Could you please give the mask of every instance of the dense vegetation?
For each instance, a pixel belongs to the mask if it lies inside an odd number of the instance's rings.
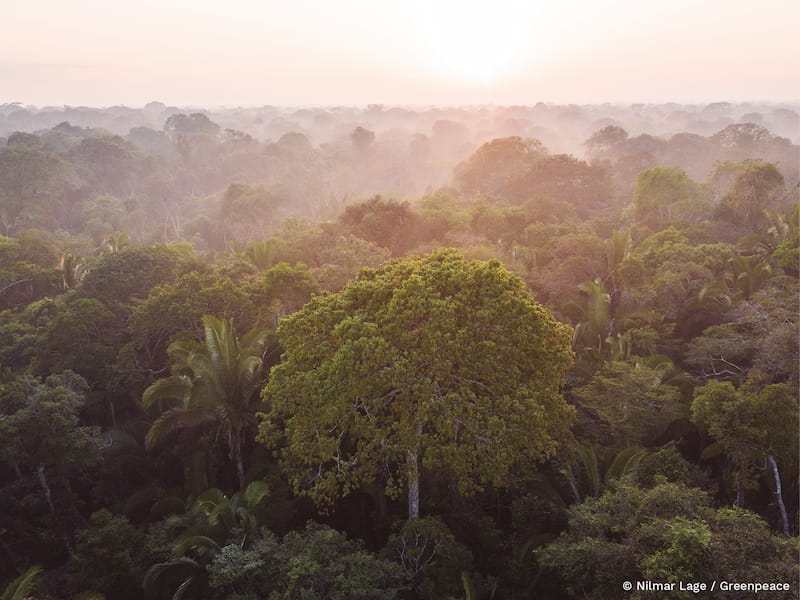
[[[792,582],[793,590],[768,597],[796,598],[798,580],[798,146],[755,123],[730,123],[709,133],[631,136],[619,124],[603,123],[585,139],[585,158],[553,152],[542,142],[505,122],[506,132],[464,151],[468,128],[453,120],[393,145],[363,125],[318,147],[297,130],[261,143],[204,115],[148,107],[165,118],[159,130],[136,125],[127,136],[63,123],[35,133],[11,132],[0,147],[0,590],[3,598],[653,598],[652,592],[622,593],[621,582],[711,580]],[[408,181],[448,165],[448,180],[420,194]]]

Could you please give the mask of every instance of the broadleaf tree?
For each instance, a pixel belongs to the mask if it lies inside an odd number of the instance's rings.
[[[421,471],[446,473],[462,493],[471,493],[489,485],[502,485],[517,459],[542,460],[554,454],[558,441],[568,435],[574,412],[564,401],[558,389],[572,358],[569,327],[558,322],[524,290],[524,283],[497,262],[466,261],[454,250],[441,250],[424,257],[409,257],[392,261],[375,270],[366,269],[339,293],[317,296],[300,311],[282,321],[277,334],[285,351],[281,364],[273,368],[262,396],[267,405],[260,428],[260,440],[279,449],[282,461],[296,491],[307,494],[323,507],[369,481],[385,481],[387,493],[395,497],[407,488],[409,518],[419,517]]]

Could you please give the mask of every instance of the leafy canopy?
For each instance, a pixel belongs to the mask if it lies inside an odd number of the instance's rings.
[[[282,321],[277,334],[285,351],[281,364],[274,367],[261,397],[269,404],[260,429],[260,440],[281,448],[282,461],[295,488],[324,505],[375,478],[384,476],[389,494],[398,495],[406,477],[413,487],[419,468],[444,470],[462,492],[477,491],[485,484],[502,485],[516,459],[544,459],[555,452],[557,440],[566,434],[574,413],[559,394],[559,384],[572,359],[569,327],[557,321],[524,290],[524,283],[497,262],[466,261],[454,250],[442,250],[425,257],[411,257],[393,261],[376,270],[366,270],[338,294],[317,296],[300,311]]]

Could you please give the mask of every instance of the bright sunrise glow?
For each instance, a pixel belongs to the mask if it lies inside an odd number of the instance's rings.
[[[0,20],[5,26],[0,42],[0,101],[39,104],[140,105],[155,99],[178,105],[347,104],[526,104],[538,101],[583,102],[757,100],[796,100],[800,95],[796,75],[800,70],[800,4],[795,0],[672,0],[666,1],[614,0],[602,3],[590,0],[410,0],[399,4],[368,0],[294,0],[290,2],[239,0],[119,0],[109,4],[100,0],[33,0],[0,3]]]
[[[434,68],[443,75],[488,85],[499,77],[508,73],[519,65],[523,31],[528,16],[521,2],[500,1],[490,4],[466,3],[455,0],[436,3],[421,6],[422,19],[425,24],[431,50],[431,62]]]

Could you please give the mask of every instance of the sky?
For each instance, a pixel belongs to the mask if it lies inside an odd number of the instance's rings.
[[[796,101],[800,99],[800,4],[799,0],[603,0],[486,0],[391,0],[224,0],[30,0],[0,2],[0,101],[38,105],[141,106],[153,99],[178,106],[343,105],[391,104],[398,105],[442,105],[629,102]]]

